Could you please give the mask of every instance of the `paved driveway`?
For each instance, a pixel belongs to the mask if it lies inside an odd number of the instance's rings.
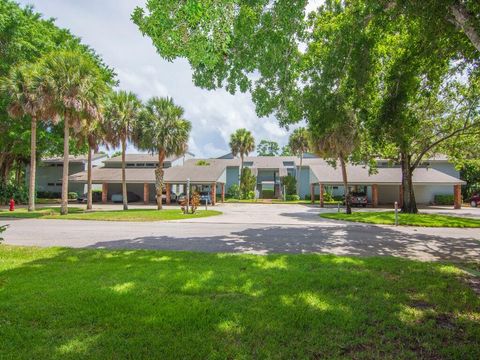
[[[7,244],[47,246],[62,246],[96,248],[159,249],[216,252],[230,252],[264,254],[273,253],[301,253],[312,252],[359,256],[388,255],[399,256],[422,260],[459,260],[480,261],[480,231],[476,229],[445,229],[380,226],[361,224],[336,222],[319,218],[319,212],[337,210],[299,205],[226,204],[215,207],[225,213],[221,216],[179,221],[142,223],[29,219],[0,221],[11,224],[4,236]]]

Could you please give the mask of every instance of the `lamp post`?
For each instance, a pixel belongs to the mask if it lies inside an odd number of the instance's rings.
[[[187,182],[186,197],[186,212],[188,215],[189,211],[189,206],[190,190],[190,178],[187,178]]]

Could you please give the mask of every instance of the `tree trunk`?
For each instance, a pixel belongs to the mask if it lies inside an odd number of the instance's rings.
[[[92,149],[90,146],[88,151],[87,172],[87,210],[92,210],[92,205],[93,201],[92,196]]]
[[[126,179],[126,139],[122,139],[122,190],[122,194],[123,210],[128,210],[128,197]]]
[[[298,169],[296,178],[297,192],[297,196],[300,196],[300,185],[301,175],[303,159],[303,151],[300,156],[300,165]]]
[[[161,150],[160,149],[158,156],[158,165],[156,171],[155,169],[156,181],[156,191],[157,209],[160,210],[162,209],[162,196],[163,192],[164,182],[163,178],[164,174],[163,166],[165,157],[165,152]]]
[[[474,19],[474,15],[469,12],[465,6],[456,1],[457,2],[449,7],[457,25],[461,28],[475,48],[480,52],[480,35],[475,28],[473,24]]]
[[[403,191],[403,197],[402,212],[415,214],[419,212],[418,211],[414,193],[412,176],[413,178],[413,171],[411,167],[411,156],[405,152],[401,152],[402,181]]]
[[[29,194],[28,211],[35,211],[35,200],[36,192],[35,194],[36,171],[36,130],[37,124],[36,119],[32,117],[31,122],[31,150],[29,182]]]
[[[68,186],[69,164],[69,124],[68,117],[64,115],[64,154],[63,165],[62,188],[61,211],[62,216],[68,214]]]
[[[350,214],[352,213],[351,206],[351,199],[350,192],[348,184],[348,180],[346,166],[345,160],[342,154],[339,157],[341,165],[342,177],[344,189],[344,193],[346,210],[346,214]]]

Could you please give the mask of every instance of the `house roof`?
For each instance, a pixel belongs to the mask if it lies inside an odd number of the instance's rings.
[[[401,168],[378,168],[375,174],[369,174],[368,168],[361,166],[351,165],[347,165],[347,175],[349,184],[381,184],[392,185],[401,184],[402,174]],[[433,184],[438,185],[451,185],[462,184],[466,183],[459,179],[434,169],[430,168],[416,168],[413,174],[413,183],[419,185],[429,185]],[[311,164],[310,168],[315,178],[311,180],[312,183],[333,184],[342,184],[342,178],[340,165],[335,168],[326,163]]]
[[[151,155],[153,154],[126,154],[126,162],[136,162],[134,163],[143,162],[158,163],[158,156],[157,154]],[[121,163],[122,161],[122,157],[123,156],[119,155],[105,160],[104,163]],[[170,162],[177,160],[183,156],[173,156],[165,158],[167,159],[164,160]]]
[[[69,158],[69,162],[73,163],[76,162],[81,163],[85,163],[89,160],[87,155],[70,155]],[[41,161],[44,163],[63,163],[63,156],[61,157],[53,157],[43,158]],[[107,155],[102,153],[97,153],[92,155],[92,160],[95,160],[107,157]]]
[[[189,178],[191,183],[204,184],[216,182],[224,182],[225,180],[221,178],[225,171],[225,167],[218,164],[211,164],[207,166],[192,165],[188,166],[180,166],[164,169],[164,182],[179,184],[185,183]],[[102,168],[92,168],[92,181],[95,183],[121,183],[121,168],[112,168],[102,167]],[[155,183],[155,169],[151,168],[125,168],[127,183]],[[87,171],[83,171],[69,176],[69,181],[84,183],[87,181]]]

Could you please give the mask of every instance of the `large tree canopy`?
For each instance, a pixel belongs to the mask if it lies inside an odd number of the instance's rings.
[[[89,47],[81,43],[80,39],[71,34],[68,30],[57,27],[52,19],[45,20],[30,7],[22,8],[14,2],[9,0],[2,0],[0,6],[0,80],[11,72],[15,66],[26,63],[28,67],[42,56],[55,50],[67,49],[79,51],[92,59],[98,66],[106,82],[113,82],[114,76],[113,70],[104,64],[99,56]],[[1,92],[0,97],[0,148],[0,172],[4,171],[14,162],[19,162],[21,166],[28,161],[30,149],[30,122],[27,117],[13,120],[8,113],[8,106],[11,102],[8,92]],[[37,137],[37,154],[61,154],[63,146],[63,131],[48,121],[39,123]],[[79,148],[72,142],[72,153],[76,153],[85,149]]]

